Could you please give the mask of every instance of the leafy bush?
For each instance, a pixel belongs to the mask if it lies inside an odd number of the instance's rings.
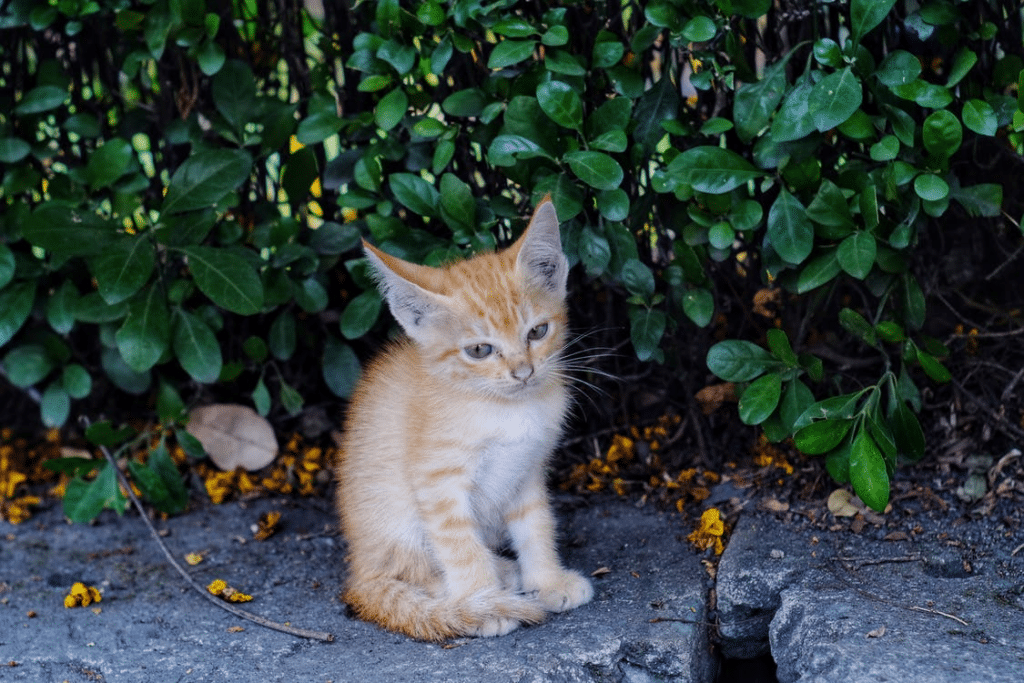
[[[0,76],[0,198],[0,335],[4,372],[14,386],[37,391],[45,424],[64,424],[75,401],[100,406],[111,389],[152,398],[161,423],[180,421],[185,404],[216,393],[247,394],[261,415],[296,415],[321,386],[345,398],[358,378],[362,339],[377,339],[389,325],[357,247],[362,235],[403,258],[432,264],[511,241],[528,206],[549,193],[555,201],[580,292],[600,282],[612,320],[578,321],[584,326],[627,321],[635,357],[683,372],[684,340],[724,310],[744,310],[754,289],[784,290],[803,314],[765,335],[718,322],[733,337],[707,352],[708,368],[725,380],[743,384],[739,417],[808,452],[825,454],[829,472],[877,509],[884,508],[897,459],[922,457],[918,381],[948,381],[943,345],[926,335],[927,301],[915,252],[927,231],[944,221],[998,216],[1005,202],[1002,182],[973,182],[971,164],[979,153],[1019,157],[1024,145],[1020,14],[1010,0],[936,1],[908,13],[892,0],[815,3],[782,12],[765,0],[615,2],[435,0],[323,3],[323,14],[268,0],[102,0],[41,3],[13,0],[0,17],[4,70]],[[855,389],[806,351],[812,317],[826,327],[831,316],[885,366],[877,380]]]

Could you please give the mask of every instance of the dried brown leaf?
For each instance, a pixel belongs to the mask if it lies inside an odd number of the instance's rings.
[[[271,424],[250,407],[236,404],[212,404],[194,409],[191,413],[187,431],[200,441],[213,462],[222,470],[231,471],[240,467],[252,472],[271,464],[278,452],[278,444]]]

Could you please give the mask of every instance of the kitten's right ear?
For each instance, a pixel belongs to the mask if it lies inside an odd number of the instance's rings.
[[[448,315],[448,310],[441,295],[429,290],[437,287],[438,273],[435,269],[410,263],[385,253],[363,240],[364,250],[373,273],[394,317],[410,337],[419,341],[426,341],[429,330],[443,326]]]

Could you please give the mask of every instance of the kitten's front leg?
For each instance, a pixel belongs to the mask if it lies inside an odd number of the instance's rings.
[[[416,491],[417,505],[435,559],[441,567],[447,594],[456,598],[499,586],[492,553],[482,541],[474,518],[470,500],[472,482],[468,471],[463,467],[449,463],[435,468],[426,467],[420,472],[421,484]]]
[[[547,610],[557,612],[565,611],[589,602],[593,596],[592,583],[578,572],[564,569],[560,563],[555,545],[555,521],[548,499],[542,476],[538,474],[531,477],[525,485],[517,505],[505,517],[514,548],[518,556],[522,572],[523,591],[536,592],[538,600]]]

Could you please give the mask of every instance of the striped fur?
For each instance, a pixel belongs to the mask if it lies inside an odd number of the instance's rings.
[[[545,465],[559,438],[569,399],[560,357],[566,342],[565,284],[568,266],[562,253],[553,205],[547,200],[538,207],[525,234],[508,249],[435,269],[408,263],[366,245],[367,255],[391,309],[407,335],[371,361],[350,402],[337,472],[339,481],[337,507],[349,548],[348,573],[343,598],[361,618],[420,639],[437,641],[457,636],[495,636],[544,619],[546,612],[567,610],[591,600],[592,586],[584,576],[562,568],[555,549],[555,524],[544,483]],[[514,562],[495,553],[506,544],[517,557]]]

